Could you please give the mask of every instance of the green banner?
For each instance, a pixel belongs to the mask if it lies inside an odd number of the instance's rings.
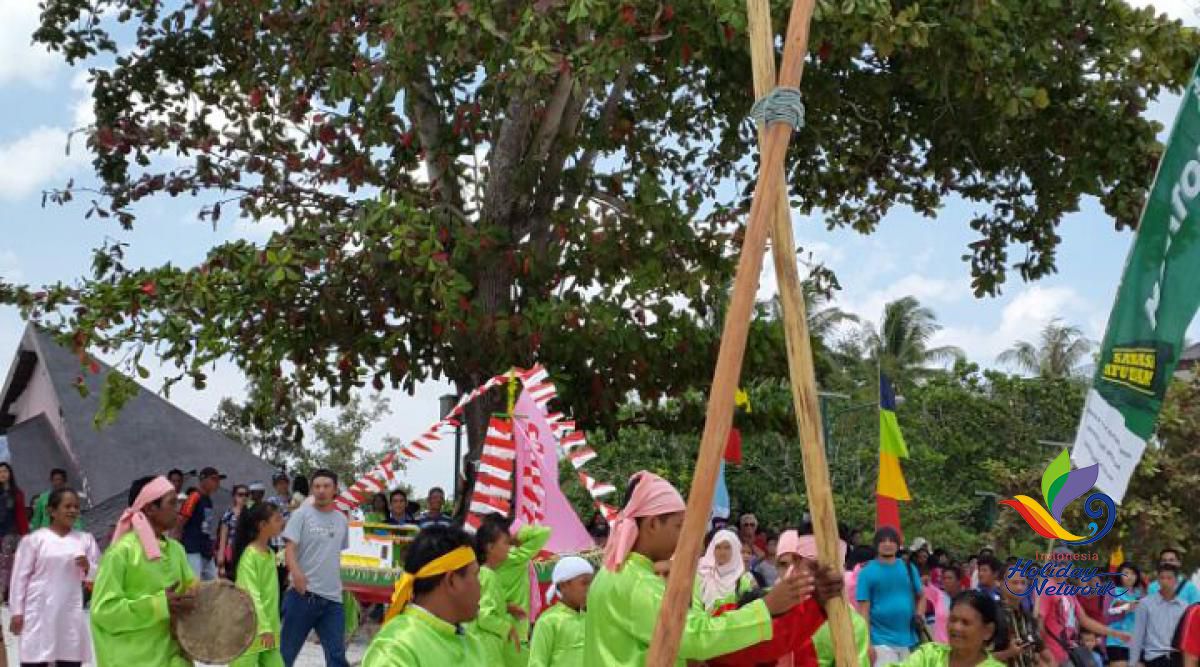
[[[1100,470],[1096,486],[1119,503],[1152,431],[1181,352],[1184,335],[1200,303],[1200,89],[1197,79],[1198,68],[1186,90],[1153,184],[1121,280],[1105,334],[1098,365],[1071,457],[1078,467],[1099,463]]]

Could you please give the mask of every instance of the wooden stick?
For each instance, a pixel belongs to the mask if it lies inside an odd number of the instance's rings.
[[[724,326],[703,432],[683,525],[646,663],[649,667],[671,667],[675,662],[687,612],[690,607],[696,567],[711,508],[718,469],[731,425],[736,391],[763,261],[769,222],[784,187],[782,167],[794,128],[785,123],[775,123],[767,128],[764,148],[761,153],[759,174]],[[798,87],[801,81],[814,0],[794,0],[785,41],[779,86]]]
[[[807,497],[821,564],[830,566],[840,574],[845,567],[839,559],[837,522],[825,450],[806,309],[798,270],[788,196],[782,189],[772,210],[771,226],[772,252],[781,299],[790,381],[801,446]],[[775,84],[774,33],[772,29],[769,0],[747,0],[749,33],[756,99],[768,94]],[[857,653],[849,607],[844,597],[828,600],[825,606],[830,625],[838,667],[857,667]],[[760,131],[760,147],[765,138]]]

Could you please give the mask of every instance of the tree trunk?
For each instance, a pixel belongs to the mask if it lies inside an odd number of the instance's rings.
[[[470,507],[470,500],[476,480],[477,465],[482,451],[489,421],[492,414],[501,408],[499,391],[491,391],[466,406],[463,417],[463,426],[467,436],[467,447],[463,454],[462,469],[463,480],[455,483],[461,486],[460,493],[456,493],[455,517],[460,520],[465,519]],[[471,380],[455,382],[461,395],[473,390],[486,378],[476,382]]]

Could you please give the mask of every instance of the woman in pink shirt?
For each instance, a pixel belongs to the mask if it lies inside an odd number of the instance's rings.
[[[1074,646],[1078,639],[1080,628],[1088,630],[1099,636],[1113,636],[1127,642],[1131,639],[1127,633],[1112,629],[1088,615],[1074,595],[1058,595],[1042,594],[1038,602],[1042,625],[1042,659],[1050,664],[1061,665],[1069,660],[1068,647]],[[1051,584],[1057,587],[1063,585],[1067,579],[1063,577],[1051,577]]]
[[[928,564],[921,568],[921,578],[924,595],[927,601],[926,610],[926,622],[932,638],[935,642],[948,643],[947,625],[950,605],[950,598],[932,578],[932,568]],[[929,623],[931,616],[933,621]]]
[[[78,494],[66,488],[52,491],[47,503],[52,525],[35,531],[21,542],[16,555],[10,591],[11,633],[20,636],[20,662],[56,665],[77,665],[91,660],[91,641],[88,622],[83,609],[83,583],[93,581],[100,550],[91,534],[72,529],[80,513]]]

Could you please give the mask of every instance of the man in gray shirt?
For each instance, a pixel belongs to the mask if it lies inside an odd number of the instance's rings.
[[[1170,667],[1173,648],[1172,643],[1176,627],[1189,605],[1176,595],[1179,583],[1179,568],[1172,563],[1160,563],[1157,570],[1158,592],[1149,594],[1136,610],[1135,626],[1130,646],[1129,665],[1138,665],[1140,660],[1148,667]]]
[[[309,633],[315,629],[320,640],[328,667],[348,667],[345,652],[345,614],[342,602],[342,588],[340,574],[340,554],[348,545],[348,523],[346,517],[332,504],[338,490],[336,473],[323,469],[313,472],[311,483],[312,503],[303,505],[291,514],[284,532],[286,561],[292,583],[282,602],[281,654],[287,667],[292,667]]]

